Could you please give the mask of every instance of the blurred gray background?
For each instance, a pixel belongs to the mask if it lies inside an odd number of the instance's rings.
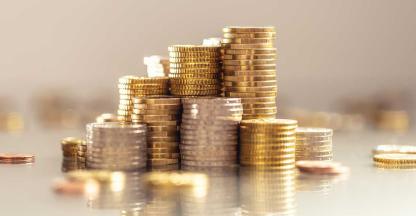
[[[368,97],[388,91],[405,91],[411,98],[415,98],[416,82],[416,0],[354,0],[280,1],[276,0],[260,1],[223,1],[217,0],[205,1],[73,0],[69,1],[53,0],[0,0],[0,72],[0,96],[12,97],[17,111],[26,113],[32,109],[32,97],[38,92],[51,89],[68,92],[86,100],[92,96],[99,95],[114,104],[114,112],[117,105],[117,77],[127,74],[145,75],[143,57],[155,54],[166,55],[168,46],[174,44],[198,44],[204,38],[222,36],[221,28],[227,25],[275,25],[278,31],[277,46],[279,54],[278,68],[279,104],[316,110],[328,111],[336,108],[340,100],[351,97]]]

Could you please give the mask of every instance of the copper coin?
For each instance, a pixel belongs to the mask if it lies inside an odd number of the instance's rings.
[[[26,154],[8,153],[0,153],[0,163],[7,164],[22,164],[33,163],[35,158],[35,156],[31,154]]]
[[[308,161],[304,160],[306,161],[297,161],[296,163],[296,167],[302,172],[304,172],[314,174],[323,174],[323,175],[327,174],[331,175],[342,174],[349,172],[349,168],[340,164],[340,163],[329,161]]]

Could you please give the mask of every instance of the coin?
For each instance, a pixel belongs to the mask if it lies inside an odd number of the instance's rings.
[[[416,154],[416,146],[408,145],[379,145],[374,148],[373,149],[373,154],[394,153],[413,154]]]
[[[276,34],[275,32],[258,32],[254,33],[225,33],[223,34],[224,38],[273,38],[277,35]]]
[[[173,45],[168,48],[169,53],[170,52],[208,52],[219,52],[220,48],[220,47],[211,46],[197,45]]]
[[[296,163],[296,167],[302,172],[304,172],[314,174],[344,174],[349,172],[349,168],[342,165],[340,163],[327,161],[297,161]]]
[[[275,39],[273,38],[239,38],[236,37],[232,38],[226,38],[222,39],[222,43],[225,44],[270,44],[275,42]]]

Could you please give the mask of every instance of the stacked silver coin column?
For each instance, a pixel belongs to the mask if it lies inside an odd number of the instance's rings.
[[[91,123],[87,125],[87,153],[86,164],[87,168],[97,169],[118,170],[126,171],[133,170],[137,170],[146,167],[147,155],[147,146],[146,142],[147,126],[143,124],[131,125],[123,125],[119,123]]]
[[[183,108],[181,130],[181,141],[180,145],[181,161],[181,165],[192,166],[232,166],[237,164],[238,138],[238,131],[239,123],[242,118],[243,110],[240,98],[203,97],[201,98],[182,98]]]
[[[332,160],[333,156],[332,149],[332,142],[333,130],[325,128],[303,128],[301,127],[296,130],[296,161],[303,160]]]

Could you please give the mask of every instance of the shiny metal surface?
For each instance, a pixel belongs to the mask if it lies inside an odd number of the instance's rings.
[[[351,168],[350,176],[333,177],[300,175],[284,176],[273,173],[244,169],[223,172],[219,170],[210,171],[204,170],[191,170],[205,173],[209,176],[210,184],[206,190],[194,191],[181,190],[173,193],[166,193],[156,188],[149,188],[141,184],[137,175],[133,176],[133,181],[127,184],[125,193],[119,193],[85,197],[68,197],[55,194],[51,188],[53,178],[62,177],[60,169],[62,157],[59,142],[63,136],[84,136],[84,131],[41,131],[34,130],[18,134],[0,134],[0,152],[34,153],[37,161],[32,165],[0,165],[0,211],[2,215],[14,216],[27,215],[58,215],[62,216],[103,215],[301,215],[337,216],[364,215],[414,215],[415,204],[413,196],[416,192],[416,171],[404,170],[380,170],[372,166],[371,151],[376,144],[415,144],[416,134],[396,135],[374,132],[334,133],[334,158]],[[92,208],[91,203],[96,204],[101,201],[110,202],[106,209]],[[145,209],[132,212],[125,211],[132,207]],[[164,206],[163,214],[156,210]]]

